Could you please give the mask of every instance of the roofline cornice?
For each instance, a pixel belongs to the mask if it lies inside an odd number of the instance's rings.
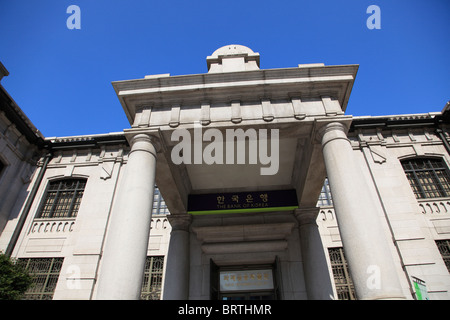
[[[111,82],[130,123],[132,123],[137,109],[141,106],[148,104],[152,106],[168,106],[176,104],[194,105],[206,100],[211,103],[218,102],[229,102],[236,99],[249,100],[258,100],[264,98],[287,98],[291,96],[307,98],[325,96],[332,96],[339,100],[341,107],[345,110],[359,65],[344,65],[340,66],[318,66],[231,72],[198,74],[177,76],[150,77],[142,79]]]

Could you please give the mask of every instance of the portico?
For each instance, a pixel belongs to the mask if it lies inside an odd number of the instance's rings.
[[[155,75],[142,79],[113,82],[113,86],[131,125],[130,129],[125,130],[131,149],[125,175],[114,204],[99,275],[97,299],[138,299],[150,225],[153,187],[156,182],[171,213],[170,220],[172,228],[163,296],[164,299],[213,299],[238,294],[243,297],[258,293],[260,297],[271,295],[278,299],[331,299],[332,288],[324,252],[315,222],[317,215],[316,203],[325,177],[329,178],[343,242],[349,249],[348,260],[359,299],[399,299],[402,295],[378,199],[354,162],[351,144],[345,136],[353,117],[344,114],[357,71],[358,65],[326,66],[318,64],[281,69],[260,70],[259,54],[244,46],[231,45],[217,49],[207,60],[209,73],[183,76]],[[189,214],[189,201],[191,195],[248,194],[295,190],[296,208],[279,206],[266,210],[247,212],[215,212],[214,207],[206,213]],[[247,289],[221,286],[221,275],[232,274],[251,277],[252,273],[271,279],[271,283],[246,282]],[[231,141],[217,139],[236,129],[260,131],[267,130],[278,135],[256,136],[256,141],[249,136]],[[265,157],[278,162],[278,170],[261,175],[261,169],[269,164],[254,156],[254,151],[266,146]],[[181,141],[172,137],[180,132],[192,138],[189,159],[184,148],[173,151]],[[194,160],[208,154],[216,160],[208,163]],[[174,162],[174,154],[184,160]],[[226,154],[218,154],[219,150],[227,150]],[[211,130],[208,138],[202,133]]]

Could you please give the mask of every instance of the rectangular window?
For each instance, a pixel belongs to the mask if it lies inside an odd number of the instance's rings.
[[[443,259],[446,266],[449,272],[450,272],[450,240],[437,240],[436,243]]]
[[[319,197],[317,205],[320,206],[329,206],[333,205],[330,187],[329,184],[328,179],[326,178]]]
[[[169,211],[161,194],[158,188],[155,186],[153,203],[152,214],[152,215],[165,214],[169,214]]]
[[[164,260],[164,256],[149,256],[146,260],[143,281],[141,291],[141,300],[160,300],[161,296],[162,281],[163,273]]]
[[[413,191],[417,199],[431,198],[446,197],[450,197],[450,176],[446,165],[442,159],[418,158],[420,159],[411,159],[402,161],[403,168]]]
[[[67,179],[63,180],[53,181],[49,183],[44,200],[37,218],[63,218],[76,217],[77,215],[86,184],[86,179]]]
[[[333,275],[337,293],[338,300],[356,300],[356,296],[352,280],[349,271],[346,259],[345,260],[344,252],[342,247],[338,248],[328,248],[331,265]]]
[[[61,269],[63,262],[63,258],[27,258],[25,259],[19,259],[19,261],[29,272],[33,279],[33,283],[24,295],[23,299],[28,300],[52,300]]]

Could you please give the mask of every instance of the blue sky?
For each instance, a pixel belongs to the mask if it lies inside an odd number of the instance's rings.
[[[228,44],[242,44],[261,54],[261,69],[295,67],[301,63],[323,62],[327,65],[359,64],[359,69],[347,109],[347,115],[383,115],[440,111],[450,98],[450,0],[367,0],[264,1],[232,0],[228,1],[76,0],[9,1],[0,0],[0,60],[10,72],[9,76],[2,79],[2,84],[37,127],[47,137],[114,132],[130,127],[111,84],[114,81],[142,78],[146,75],[165,73],[175,75],[207,73],[206,57],[218,48]],[[66,22],[70,15],[65,10],[71,5],[78,5],[81,11],[81,30],[68,30]],[[367,29],[366,22],[370,15],[365,12],[370,5],[378,5],[381,12],[381,29]]]

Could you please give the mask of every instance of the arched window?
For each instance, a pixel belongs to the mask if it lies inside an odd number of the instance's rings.
[[[65,179],[63,180],[51,181],[48,186],[39,212],[37,216],[39,218],[63,218],[76,217],[77,215],[86,184],[86,179]]]
[[[450,197],[450,177],[448,169],[444,161],[438,158],[415,158],[401,161],[404,170],[415,195],[417,199],[431,198],[446,197]]]

